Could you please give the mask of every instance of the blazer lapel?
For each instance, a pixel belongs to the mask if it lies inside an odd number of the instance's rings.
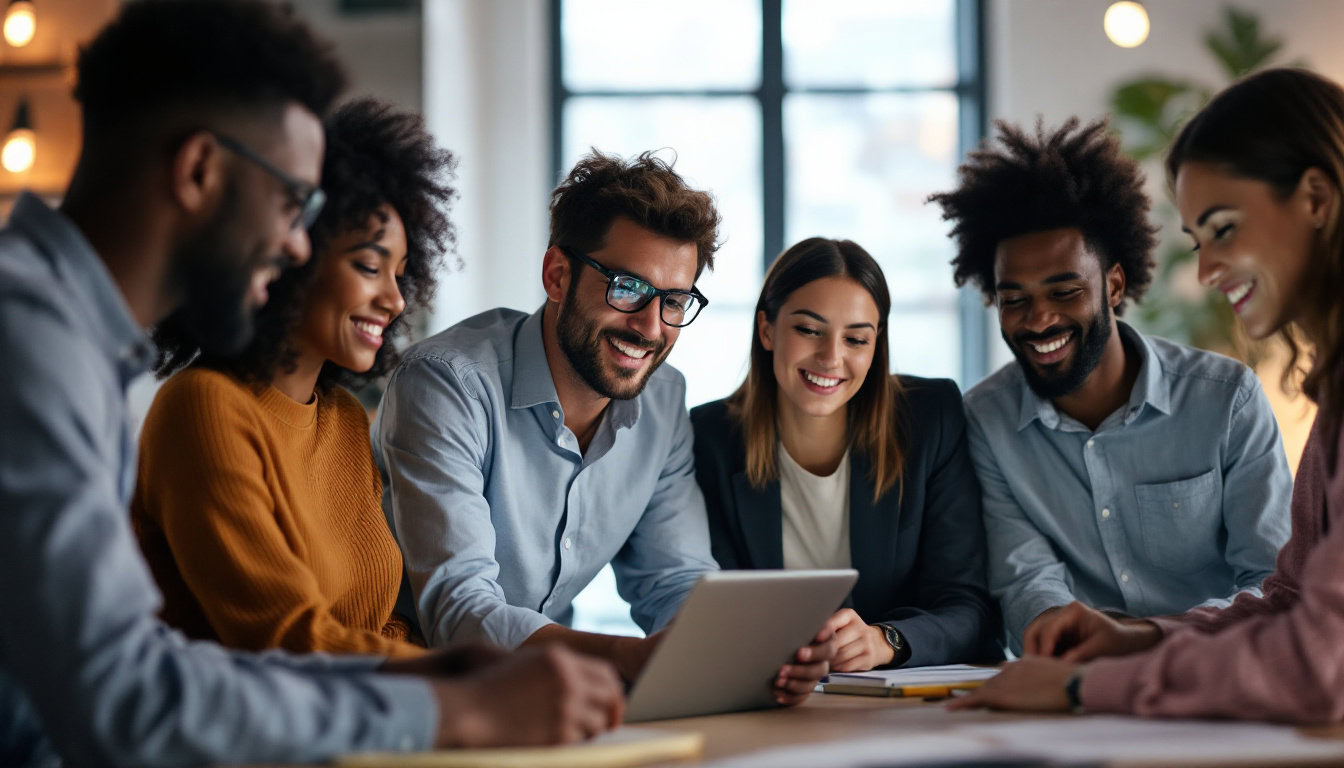
[[[751,559],[750,567],[760,569],[778,569],[783,567],[782,542],[782,512],[779,482],[770,483],[762,489],[753,488],[744,471],[733,474],[733,489],[740,528]]]
[[[882,603],[884,585],[888,584],[888,571],[890,567],[890,550],[899,522],[899,504],[892,504],[896,497],[896,488],[888,492],[879,507],[873,500],[874,488],[870,475],[870,463],[861,452],[851,451],[849,514],[851,566],[859,571],[861,576],[852,593],[855,609],[861,613],[870,606]]]

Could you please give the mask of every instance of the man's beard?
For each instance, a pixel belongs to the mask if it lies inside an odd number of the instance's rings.
[[[279,258],[266,254],[260,245],[249,252],[243,242],[246,233],[238,215],[239,199],[236,189],[231,187],[214,219],[174,254],[175,263],[180,265],[181,283],[184,288],[184,301],[177,312],[179,324],[208,355],[228,357],[241,351],[251,339],[255,327],[254,316],[258,307],[249,306],[248,296],[253,276],[258,269]]]
[[[1019,333],[1011,341],[1005,333],[1003,337],[1015,356],[1030,388],[1041,398],[1050,400],[1067,395],[1079,389],[1098,365],[1111,335],[1110,311],[1109,306],[1103,298],[1100,310],[1094,315],[1086,331],[1076,324],[1071,328],[1061,327],[1052,328],[1041,334]],[[1043,374],[1029,358],[1024,349],[1028,342],[1045,340],[1070,331],[1077,340],[1077,349],[1073,356],[1073,364],[1068,368]],[[1061,364],[1056,362],[1048,367],[1053,369]]]
[[[661,365],[668,351],[666,337],[654,345],[633,332],[599,328],[596,323],[582,314],[577,301],[577,280],[572,280],[557,318],[557,333],[559,344],[569,363],[585,384],[602,397],[621,400],[633,399],[639,395],[655,370]],[[644,369],[630,370],[618,368],[609,372],[603,366],[606,338],[615,339],[634,347],[650,350],[646,356],[653,359]]]

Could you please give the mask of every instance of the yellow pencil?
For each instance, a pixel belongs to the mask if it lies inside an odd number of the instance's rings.
[[[847,694],[886,697],[905,697],[942,698],[951,696],[953,691],[974,689],[982,685],[986,681],[965,681],[943,684],[893,686],[892,687],[848,684],[844,683],[823,683],[821,687],[824,693]]]

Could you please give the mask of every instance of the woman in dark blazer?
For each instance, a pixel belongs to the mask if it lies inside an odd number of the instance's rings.
[[[951,380],[889,375],[886,318],[891,303],[881,269],[868,253],[852,242],[812,238],[790,248],[772,265],[758,302],[748,378],[733,396],[692,409],[697,477],[706,499],[714,555],[723,569],[854,567],[861,576],[846,605],[827,622],[837,636],[836,671],[985,661],[1002,658],[997,643],[999,617],[985,584],[985,546],[979,486],[968,456],[960,392]]]

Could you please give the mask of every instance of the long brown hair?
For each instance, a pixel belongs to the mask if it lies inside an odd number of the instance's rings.
[[[887,317],[891,306],[886,280],[875,259],[854,242],[815,237],[800,241],[780,255],[767,273],[756,308],[773,325],[782,306],[796,290],[816,280],[834,276],[850,278],[865,288],[878,306],[879,320],[871,366],[859,390],[847,405],[850,445],[863,451],[870,461],[875,501],[901,481],[905,443],[896,417],[903,392],[897,378],[889,374]],[[764,347],[753,316],[750,366],[746,380],[728,400],[729,415],[740,423],[745,437],[747,478],[758,489],[777,479],[777,442],[778,384],[773,373],[773,353]]]
[[[1326,428],[1332,462],[1344,414],[1344,277],[1344,222],[1340,221],[1344,174],[1344,90],[1331,80],[1305,70],[1280,68],[1254,74],[1225,89],[1183,127],[1167,156],[1166,169],[1171,184],[1184,162],[1206,162],[1234,175],[1267,183],[1282,200],[1292,195],[1306,171],[1314,167],[1324,173],[1335,187],[1335,200],[1311,256],[1298,319],[1279,331],[1292,354],[1283,378],[1286,386],[1305,352],[1298,340],[1307,339],[1315,348],[1306,354],[1311,364],[1302,382],[1302,391],[1320,406],[1321,422]]]

